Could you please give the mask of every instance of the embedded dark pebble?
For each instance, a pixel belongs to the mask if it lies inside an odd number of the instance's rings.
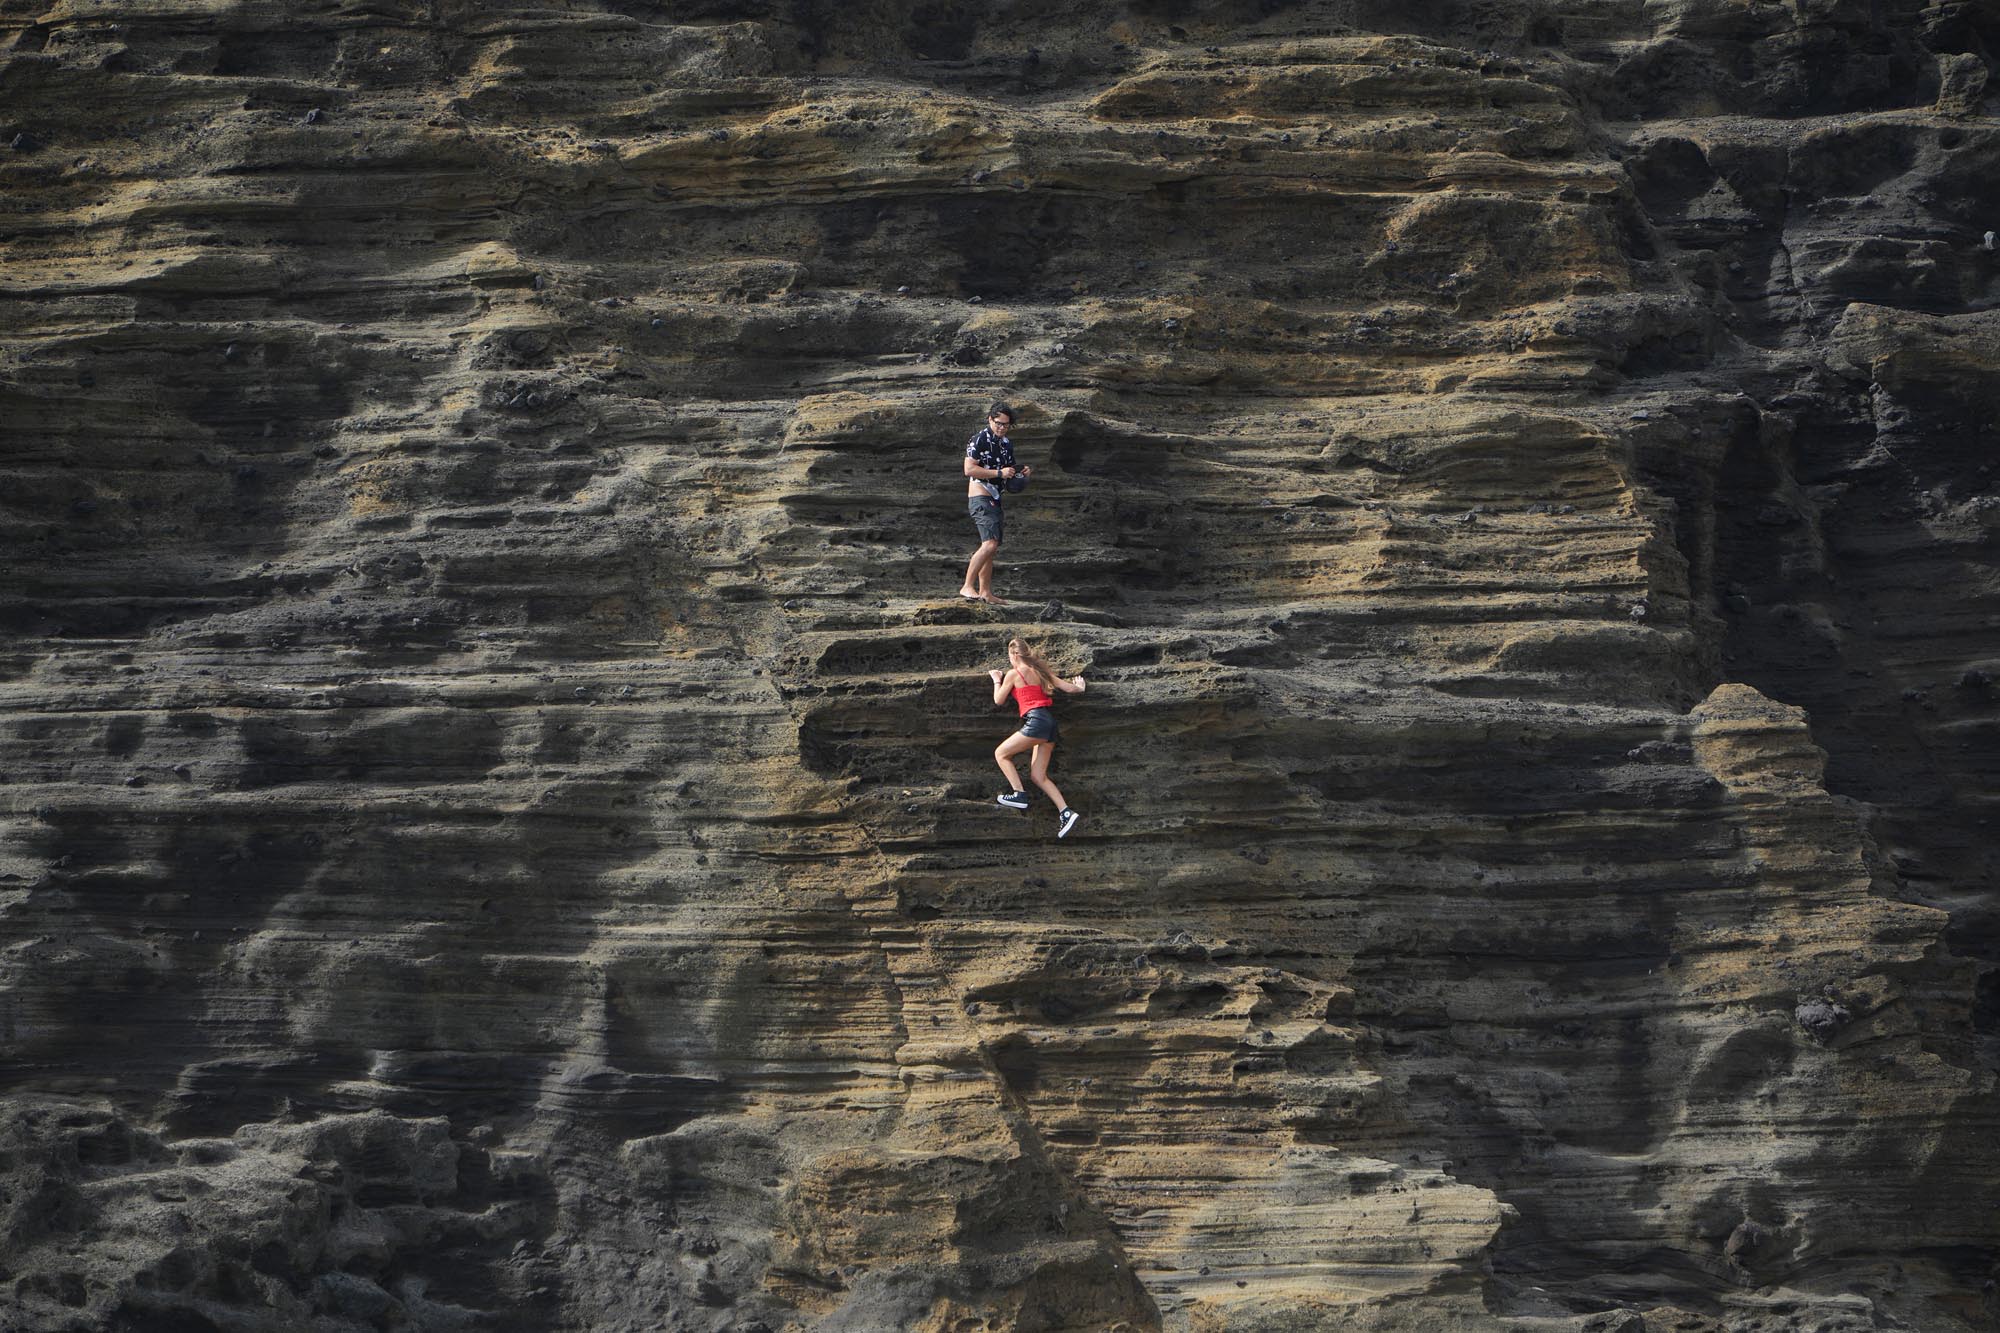
[[[1794,1011],[1795,1020],[1816,1039],[1823,1042],[1831,1038],[1852,1018],[1847,1008],[1826,1000],[1814,999],[1799,1004]]]
[[[1725,1242],[1724,1253],[1731,1261],[1741,1264],[1748,1262],[1770,1237],[1765,1227],[1746,1219],[1733,1229]]]

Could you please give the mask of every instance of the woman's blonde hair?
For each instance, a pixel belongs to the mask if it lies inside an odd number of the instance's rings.
[[[1031,681],[1045,691],[1053,686],[1058,677],[1056,670],[1038,650],[1020,638],[1013,638],[1008,641],[1009,651],[1018,653],[1023,665],[1038,679]]]

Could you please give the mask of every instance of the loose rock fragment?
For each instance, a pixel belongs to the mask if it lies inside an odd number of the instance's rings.
[[[1816,1039],[1822,1043],[1832,1038],[1851,1019],[1851,1015],[1846,1008],[1826,999],[1813,999],[1801,1003],[1794,1009],[1795,1020]]]

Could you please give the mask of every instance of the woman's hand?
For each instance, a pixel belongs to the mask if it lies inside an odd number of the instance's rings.
[[[998,670],[989,670],[988,674],[991,681],[997,686],[1002,679],[1003,673]]]
[[[1083,676],[1080,674],[1074,678],[1073,683],[1077,692],[1084,692],[1085,688],[1085,682]]]

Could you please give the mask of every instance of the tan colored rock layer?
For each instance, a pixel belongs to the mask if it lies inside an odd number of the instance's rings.
[[[2000,405],[1992,17],[1978,5],[1174,4],[979,5],[115,3],[0,7],[0,474],[0,773],[0,1309],[21,1329],[1802,1330],[1993,1326],[1995,1045],[1993,408]],[[1077,837],[992,806],[984,668],[1024,629],[1092,683],[1065,711],[1057,777],[1088,818]],[[969,541],[955,457],[994,396],[1014,400],[1036,485],[1012,503],[996,613],[950,595]]]

